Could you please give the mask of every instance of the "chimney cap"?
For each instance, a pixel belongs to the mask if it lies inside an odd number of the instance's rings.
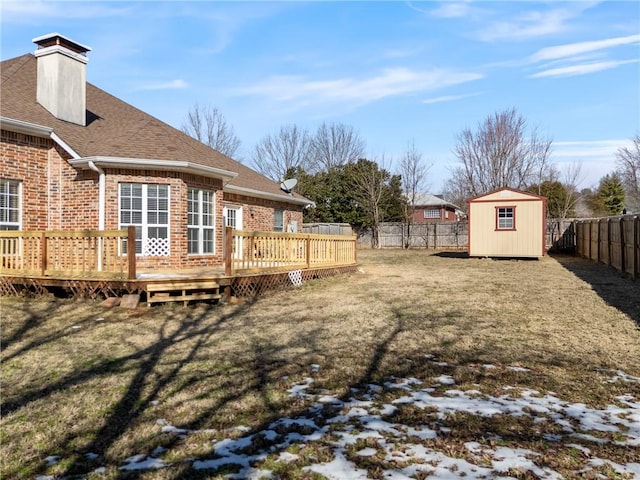
[[[32,42],[37,44],[39,49],[55,46],[62,46],[76,53],[84,55],[92,49],[85,45],[83,45],[57,32],[52,33],[46,34],[32,39]]]

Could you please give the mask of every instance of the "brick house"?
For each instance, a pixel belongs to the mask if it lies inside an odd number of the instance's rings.
[[[0,230],[98,230],[121,229],[131,225],[136,227],[136,251],[140,267],[163,268],[182,268],[218,265],[222,262],[224,226],[232,226],[238,229],[272,231],[297,231],[302,224],[303,208],[312,203],[300,195],[283,191],[277,183],[85,81],[88,48],[57,33],[34,38],[36,52],[1,62],[0,137]]]
[[[416,196],[413,208],[412,221],[414,223],[445,222],[454,222],[459,221],[462,214],[460,208],[438,196],[424,193]]]

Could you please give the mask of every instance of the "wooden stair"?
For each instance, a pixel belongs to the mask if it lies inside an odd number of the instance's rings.
[[[154,303],[183,301],[186,307],[190,301],[212,300],[221,298],[219,282],[208,280],[199,281],[191,279],[187,281],[176,280],[159,282],[148,282],[146,287],[147,297],[147,305],[150,306]]]

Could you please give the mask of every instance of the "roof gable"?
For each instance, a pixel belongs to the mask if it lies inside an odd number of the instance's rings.
[[[547,198],[532,193],[507,187],[504,187],[469,199],[467,203],[482,201],[484,202],[489,201],[506,201],[513,200],[511,201],[526,200],[544,200]]]

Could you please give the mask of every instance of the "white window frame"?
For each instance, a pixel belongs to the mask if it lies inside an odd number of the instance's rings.
[[[215,191],[193,188],[188,188],[188,224],[187,228],[188,236],[187,241],[188,255],[213,255],[216,251],[215,227],[216,223],[215,216]],[[209,243],[207,236],[210,236],[210,252],[206,247]],[[192,242],[196,243],[196,251],[192,251]],[[209,211],[205,213],[205,206],[208,206]],[[195,240],[190,236],[195,233]],[[195,212],[193,209],[194,205],[196,208]]]
[[[502,207],[496,207],[496,230],[503,231],[511,231],[516,229],[515,216],[515,206],[506,206]]]
[[[439,219],[440,217],[440,211],[441,210],[432,208],[430,209],[425,209],[423,212],[423,218],[426,219]]]
[[[274,232],[284,232],[284,210],[282,209],[274,209]],[[278,217],[278,213],[280,218],[280,222],[279,224],[277,223]]]
[[[22,230],[22,208],[23,204],[22,193],[22,182],[17,180],[0,179],[0,197],[3,197],[0,201],[0,231],[17,231]],[[17,212],[17,221],[9,221],[12,212]],[[11,186],[17,186],[17,194],[10,193]],[[11,198],[17,198],[17,206],[13,207],[11,204]]]
[[[166,184],[146,184],[131,182],[121,182],[118,186],[118,222],[120,230],[131,225],[135,227],[136,233],[136,256],[170,256],[170,210],[171,203],[170,192],[170,185]],[[123,212],[123,200],[122,189],[125,185],[141,187],[141,204],[140,209],[129,208],[127,211],[134,212],[140,212],[141,222],[136,222],[131,221],[127,222],[122,222]],[[160,208],[154,209],[150,208],[150,202],[155,199],[162,199],[165,197],[149,197],[149,188],[166,188],[167,195],[166,198],[166,210]],[[151,223],[148,219],[156,213],[166,213],[166,223],[158,222]],[[161,229],[166,227],[166,237],[150,236],[150,229]],[[132,194],[131,198],[135,198]]]

